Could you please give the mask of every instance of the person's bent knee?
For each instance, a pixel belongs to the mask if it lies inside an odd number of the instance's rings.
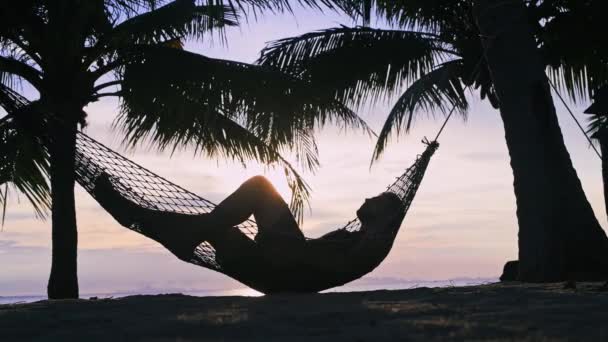
[[[247,180],[244,184],[251,189],[253,189],[259,193],[276,194],[276,191],[272,183],[265,177],[261,175],[257,175]]]
[[[257,175],[248,179],[245,183],[255,186],[264,187],[272,186],[271,182],[265,177],[262,175]]]

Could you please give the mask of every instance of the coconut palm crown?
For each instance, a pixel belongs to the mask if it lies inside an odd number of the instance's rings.
[[[392,132],[408,131],[419,114],[448,114],[454,110],[465,118],[469,104],[465,89],[474,89],[482,100],[487,99],[495,109],[501,106],[491,80],[480,38],[490,40],[494,37],[481,37],[469,1],[431,0],[347,0],[338,3],[340,7],[356,20],[362,20],[363,26],[330,28],[272,42],[262,52],[257,63],[275,67],[308,80],[334,94],[336,98],[356,109],[368,101],[397,97],[380,133],[374,154],[374,160],[379,157],[387,145]],[[571,28],[573,21],[594,17],[593,22],[599,24],[597,6],[606,6],[597,1],[539,1],[527,1],[527,7],[540,51],[549,70],[549,76],[560,90],[565,90],[572,100],[588,99],[597,85],[608,78],[608,65],[602,52],[605,47],[587,34],[587,40],[594,40],[595,44],[588,46],[586,50],[572,49],[570,43],[576,34],[565,34],[565,27]],[[390,29],[370,28],[369,24],[372,17],[382,20]],[[580,30],[586,30],[587,26],[575,25]]]

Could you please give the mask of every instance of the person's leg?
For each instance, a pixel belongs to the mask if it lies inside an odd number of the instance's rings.
[[[211,219],[219,225],[235,226],[243,222],[253,215],[258,226],[259,233],[266,234],[271,233],[275,233],[286,236],[303,237],[298,225],[287,204],[269,181],[265,178],[261,176],[255,176],[243,183],[240,187],[217,206],[211,213]]]
[[[123,226],[136,231],[160,243],[181,259],[187,261],[191,258],[196,247],[210,236],[214,227],[207,225],[206,214],[191,215],[146,208],[130,199],[123,196],[116,188],[107,174],[101,174],[96,181],[93,194],[100,205]]]
[[[190,226],[204,223],[205,214],[192,215],[147,208],[140,204],[135,202],[135,199],[130,199],[121,194],[115,187],[107,174],[101,174],[96,181],[93,193],[98,203],[123,226],[140,231],[145,234],[153,228],[147,229],[145,227],[163,227],[170,230],[178,226]]]

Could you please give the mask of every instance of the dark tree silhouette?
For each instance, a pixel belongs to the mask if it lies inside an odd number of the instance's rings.
[[[476,0],[474,8],[476,19],[482,35],[491,76],[497,92],[514,174],[519,226],[519,278],[528,281],[554,281],[568,279],[596,279],[606,277],[608,270],[608,239],[596,219],[586,198],[563,141],[542,60],[530,28],[524,4],[515,2],[506,3],[496,0]]]
[[[355,114],[337,101],[317,91],[306,82],[263,67],[205,57],[182,50],[182,39],[201,39],[213,33],[221,34],[224,27],[238,24],[239,13],[290,10],[288,0],[102,0],[19,0],[0,3],[0,81],[5,105],[11,106],[7,90],[23,81],[37,90],[41,98],[33,106],[3,119],[0,147],[2,166],[0,179],[13,185],[30,199],[41,214],[50,206],[52,221],[53,255],[48,290],[49,298],[78,298],[77,265],[77,233],[74,194],[74,167],[76,132],[86,124],[87,115],[83,109],[88,104],[106,96],[119,97],[122,107],[116,125],[125,132],[125,141],[133,145],[147,137],[161,149],[190,144],[199,152],[240,160],[255,159],[265,163],[278,162],[284,166],[294,190],[292,206],[299,210],[308,193],[306,185],[279,153],[283,148],[293,148],[306,167],[317,167],[316,150],[312,134],[315,128],[329,121],[339,121],[346,125],[365,126]],[[302,4],[315,6],[315,0],[301,0]]]
[[[480,97],[489,99],[493,106],[500,107],[514,175],[520,231],[520,254],[523,258],[523,270],[519,278],[529,281],[546,281],[586,276],[603,270],[597,257],[608,254],[608,240],[598,223],[584,194],[563,142],[550,93],[545,91],[546,77],[543,71],[546,65],[559,89],[567,90],[572,99],[585,98],[592,90],[591,84],[605,75],[606,64],[598,57],[582,57],[582,53],[573,54],[569,45],[561,42],[560,37],[567,23],[573,20],[583,20],[590,10],[571,1],[532,1],[526,3],[498,2],[487,5],[488,11],[495,7],[522,6],[516,11],[510,9],[508,13],[517,17],[502,20],[500,26],[480,32],[478,24],[480,12],[474,12],[470,1],[356,0],[342,2],[340,6],[355,17],[362,17],[367,24],[373,12],[397,28],[392,30],[363,27],[342,27],[315,32],[271,43],[262,53],[259,63],[276,67],[305,79],[335,94],[336,98],[356,108],[367,100],[376,100],[382,96],[398,94],[399,98],[390,113],[380,134],[375,153],[376,158],[381,154],[393,131],[409,130],[418,112],[437,111],[446,114],[454,108],[464,116],[469,106],[464,92],[466,86],[477,89]],[[495,68],[508,69],[509,79],[503,79],[502,85],[513,88],[529,81],[519,76],[534,69],[539,86],[532,89],[524,87],[527,99],[514,97],[508,92],[498,97]],[[483,51],[504,40],[510,30],[518,30],[519,36],[510,38],[513,45],[501,47],[506,50],[494,53],[516,57],[518,38],[534,48],[518,58],[516,64],[505,58],[494,60],[487,59]],[[528,113],[527,122],[519,119],[523,112]],[[536,123],[544,117],[547,126]],[[514,108],[526,105],[518,114]],[[405,91],[397,94],[405,86]],[[546,170],[551,170],[550,178]]]

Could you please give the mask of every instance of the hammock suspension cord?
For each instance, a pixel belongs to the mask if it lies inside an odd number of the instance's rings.
[[[458,104],[459,103],[455,102],[452,107],[445,119],[443,123],[435,137],[432,141],[437,141],[443,132],[446,126],[453,115],[457,108]],[[482,64],[484,57],[482,55],[476,64],[470,75],[468,85],[464,89],[463,93],[471,87],[472,83],[478,72]]]
[[[548,77],[547,79],[550,85],[559,98],[562,103],[566,108],[570,115],[577,125],[580,130],[587,140],[597,156],[601,161],[602,157],[601,154],[579,121],[574,114],[573,110],[570,107],[561,94],[558,89],[552,81]]]

